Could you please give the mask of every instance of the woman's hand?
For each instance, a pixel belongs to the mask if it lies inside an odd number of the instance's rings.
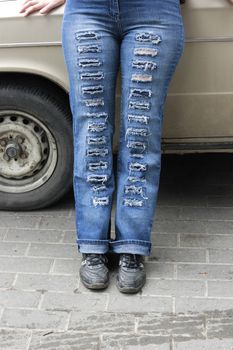
[[[36,11],[39,11],[40,14],[48,14],[51,10],[64,4],[65,2],[65,0],[25,0],[22,4],[22,6],[19,12],[22,13],[23,13],[24,16],[30,15],[32,13]]]

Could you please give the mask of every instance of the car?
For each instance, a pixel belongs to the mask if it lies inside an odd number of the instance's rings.
[[[14,0],[0,1],[0,208],[4,210],[31,210],[46,207],[61,199],[72,187],[73,147],[72,140],[72,117],[69,102],[69,83],[61,43],[61,25],[64,5],[54,9],[46,17],[38,13],[25,17],[19,13],[21,2]],[[233,146],[233,66],[232,62],[233,54],[233,8],[227,0],[188,0],[181,8],[185,29],[185,48],[169,88],[164,110],[162,142],[162,152],[179,154],[201,152],[232,152]],[[116,154],[119,134],[119,116],[121,77],[119,70],[117,81],[116,126],[113,143],[113,153]]]

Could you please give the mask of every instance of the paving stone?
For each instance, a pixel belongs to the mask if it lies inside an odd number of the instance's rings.
[[[233,214],[233,208],[223,208],[217,207],[219,208],[201,207],[183,207],[180,215],[180,219],[183,220],[193,219],[198,220],[232,220]]]
[[[223,249],[209,249],[209,259],[210,263],[224,263],[233,264],[233,250]]]
[[[207,197],[205,193],[201,192],[200,191],[195,193],[193,190],[192,193],[188,192],[183,192],[182,195],[181,199],[180,206],[199,206],[206,207],[208,203],[207,201]]]
[[[28,256],[52,257],[61,258],[73,258],[77,257],[77,246],[73,244],[74,245],[70,244],[50,243],[32,243],[30,248],[28,252]]]
[[[55,216],[53,217],[43,217],[41,221],[40,220],[39,228],[42,229],[49,229],[68,230],[75,230],[76,227],[74,218],[70,218]]]
[[[32,215],[25,220],[25,217],[21,216],[16,216],[12,215],[8,217],[2,212],[0,215],[1,228],[37,228],[38,225],[40,221],[40,218]]]
[[[172,220],[170,219],[175,219],[179,218],[181,210],[181,208],[177,207],[172,207],[166,206],[168,207],[162,206],[164,207],[156,207],[155,215],[154,216],[154,220],[163,220],[167,219]]]
[[[176,234],[164,234],[152,233],[151,237],[152,243],[153,245],[158,246],[164,246],[173,247],[177,247],[177,243],[178,239]]]
[[[115,335],[103,335],[101,346],[101,350],[117,350],[121,349],[128,350],[170,350],[170,342],[168,338],[155,336],[151,335],[127,335],[117,334]]]
[[[75,208],[71,209],[71,216],[74,220],[75,219],[76,213],[75,212]]]
[[[211,234],[219,234],[217,235],[224,234],[233,234],[233,221],[221,221],[213,220],[215,221],[210,221],[206,222],[206,228],[208,233]]]
[[[206,221],[194,220],[169,220],[169,219],[164,221],[158,220],[156,220],[154,224],[154,230],[155,232],[164,233],[200,233],[206,232],[208,223]]]
[[[142,291],[142,295],[153,295],[176,296],[204,296],[206,288],[205,287],[205,283],[202,281],[191,281],[169,280],[162,279],[158,280],[154,280],[148,279],[145,286],[144,286]]]
[[[233,265],[227,265],[207,264],[179,264],[177,268],[177,271],[178,279],[201,279],[208,280],[215,279],[228,280],[232,280],[233,278]]]
[[[233,198],[232,194],[231,196],[221,195],[223,196],[208,196],[207,200],[208,206],[213,207],[232,207],[233,205]]]
[[[52,259],[41,258],[43,259],[36,258],[22,257],[0,257],[0,271],[4,272],[8,271],[9,272],[37,272],[41,273],[44,272],[48,272],[52,263]]]
[[[63,237],[63,233],[62,231],[54,230],[49,230],[29,229],[9,229],[4,240],[5,241],[15,241],[36,242],[59,242],[61,241]]]
[[[0,273],[0,288],[10,288],[12,285],[15,278],[16,274],[12,273]]]
[[[52,273],[57,273],[74,274],[78,274],[81,261],[81,260],[78,255],[78,258],[80,259],[55,259],[54,265],[53,268]]]
[[[181,313],[196,312],[194,313],[202,312],[213,311],[217,312],[221,310],[232,310],[233,300],[232,298],[225,299],[219,298],[201,298],[181,297],[177,297],[175,301],[176,313]]]
[[[218,297],[232,297],[233,299],[233,281],[208,281],[208,294],[209,296]]]
[[[55,332],[51,333],[41,332],[37,332],[33,331],[33,334],[29,348],[29,350],[88,350],[99,350],[99,337],[95,335],[86,332],[82,333],[78,332]]]
[[[29,341],[29,340],[31,333],[32,332],[24,330],[6,329],[0,329],[0,339],[1,349],[4,350],[25,350]]]
[[[157,207],[170,206],[178,206],[182,205],[182,193],[173,188],[173,192],[171,187],[170,190],[172,191],[167,192],[163,191],[163,187],[161,185],[157,200]]]
[[[187,342],[176,343],[174,349],[175,350],[201,350],[232,350],[233,337],[232,340],[218,339],[198,340],[194,340]]]
[[[171,337],[174,339],[178,340],[184,339],[188,340],[195,339],[204,339],[206,331],[205,327],[206,319],[204,315],[163,315],[149,314],[147,315],[143,315],[138,317],[138,325],[137,330],[139,334],[152,334],[158,336],[164,336]]]
[[[36,308],[38,305],[41,297],[41,293],[37,292],[30,292],[12,289],[10,290],[0,290],[0,305],[6,307],[23,307],[27,308],[31,307],[32,308]]]
[[[0,321],[0,326],[3,327],[24,328],[29,329],[43,329],[60,330],[64,330],[67,323],[68,316],[68,312],[59,311],[55,311],[57,312],[43,310],[15,309],[4,309],[2,317]]]
[[[133,312],[135,313],[140,312],[144,313],[149,312],[172,312],[172,298],[168,297],[152,297],[148,296],[130,295],[114,295],[110,294],[109,297],[108,311],[117,312],[123,312],[128,313]]]
[[[205,235],[197,234],[181,234],[180,239],[180,246],[183,247],[196,247],[205,248],[203,247],[210,248],[233,248],[233,242],[232,235],[211,235],[203,234]]]
[[[54,291],[72,291],[77,288],[77,283],[78,281],[76,276],[51,275],[45,274],[40,275],[38,274],[19,274],[16,282],[15,287],[19,289],[33,290]]]
[[[177,248],[160,248],[152,246],[152,249],[151,254],[148,260],[151,261],[155,260],[156,261],[181,262],[205,262],[206,260],[206,251],[203,249],[199,249]]]
[[[222,195],[223,196],[228,196],[233,194],[233,188],[232,184],[206,184],[205,188],[201,191],[205,191],[206,195],[208,195],[209,198],[218,196],[218,197]]]
[[[0,228],[0,241],[3,240],[4,236],[6,235],[7,229],[4,229]]]
[[[70,321],[68,328],[76,331],[92,333],[98,334],[107,333],[134,333],[136,319],[136,315],[132,314],[124,313],[100,312],[89,312],[81,313],[76,311],[72,311]]]
[[[6,255],[13,256],[21,256],[25,255],[25,253],[28,247],[28,243],[9,242],[3,242],[3,240],[0,244],[0,255],[3,256],[8,256]]]
[[[174,264],[168,263],[163,263],[165,262],[160,263],[156,262],[145,262],[145,266],[148,279],[149,278],[173,278],[174,276]]]
[[[206,322],[207,326],[207,337],[209,338],[230,339],[231,339],[232,343],[232,349],[233,347],[233,308],[232,310],[225,312],[221,312],[213,314],[212,317],[208,317]]]
[[[76,234],[76,230],[68,230],[70,231],[66,231],[64,232],[63,243],[74,243],[76,244],[77,235]]]
[[[107,295],[103,293],[90,293],[86,294],[76,293],[61,293],[47,292],[44,296],[41,307],[42,309],[51,310],[75,310],[84,312],[93,311],[91,310],[100,311],[104,311],[107,301]]]

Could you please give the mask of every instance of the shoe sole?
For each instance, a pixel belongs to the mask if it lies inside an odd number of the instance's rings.
[[[142,289],[145,284],[146,280],[146,277],[143,281],[142,285],[136,288],[132,287],[123,287],[119,285],[119,282],[117,278],[117,283],[116,283],[118,290],[122,293],[133,294],[138,292]]]
[[[94,291],[94,289],[98,290],[107,288],[109,284],[109,282],[106,282],[104,285],[103,283],[99,284],[89,284],[86,282],[82,280],[81,280],[84,286],[89,289],[93,289]]]

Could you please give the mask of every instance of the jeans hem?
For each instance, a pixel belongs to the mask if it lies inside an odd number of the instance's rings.
[[[125,253],[136,254],[145,256],[149,256],[151,252],[151,242],[147,241],[135,240],[121,240],[117,241],[111,241],[110,243],[111,251],[115,252],[116,253]]]
[[[99,240],[81,239],[77,239],[77,243],[79,252],[82,253],[87,253],[104,254],[108,252],[109,250],[109,240]]]

